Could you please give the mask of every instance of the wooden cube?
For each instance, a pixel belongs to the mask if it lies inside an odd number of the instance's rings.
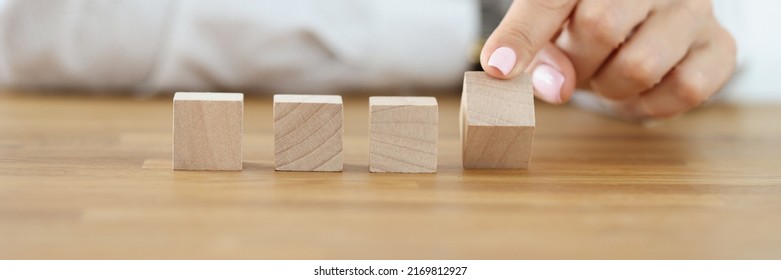
[[[179,92],[174,95],[173,138],[173,169],[178,170],[242,170],[243,94],[239,93],[211,93]]]
[[[530,76],[526,74],[512,80],[501,80],[493,78],[482,71],[465,72],[461,105],[461,131],[463,166],[466,169],[511,169],[528,168],[530,160],[535,124],[533,89]]]
[[[279,95],[274,95],[274,108],[275,167],[279,171],[316,171],[337,172],[343,170],[343,104],[341,96],[331,95]]]
[[[417,173],[434,173],[437,169],[438,137],[438,105],[436,99],[432,97],[370,97],[370,126],[369,130],[370,138],[370,172]]]

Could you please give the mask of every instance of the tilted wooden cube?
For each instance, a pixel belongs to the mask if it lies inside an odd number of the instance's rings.
[[[343,102],[341,96],[331,95],[285,95],[279,94],[274,96],[274,113],[275,165],[277,171],[314,171],[337,172],[343,170]]]
[[[526,74],[512,80],[501,80],[493,78],[482,71],[465,72],[461,105],[461,130],[463,165],[464,169],[520,169],[529,167],[535,124],[535,117],[533,91],[530,76]]]
[[[438,137],[438,107],[436,99],[432,97],[370,97],[370,172],[417,173],[434,173],[437,169]]]
[[[174,95],[173,108],[173,169],[178,170],[242,170],[243,94],[239,93],[199,93],[179,92]]]

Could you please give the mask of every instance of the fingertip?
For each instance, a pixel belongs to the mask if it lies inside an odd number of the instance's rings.
[[[486,72],[493,77],[501,79],[512,79],[518,77],[526,70],[536,54],[557,34],[577,4],[575,0],[568,0],[555,5],[541,4],[546,1],[512,1],[505,15],[500,23],[487,39],[481,54],[481,64]]]

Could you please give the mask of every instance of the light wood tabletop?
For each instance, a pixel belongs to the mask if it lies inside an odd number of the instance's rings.
[[[171,170],[172,128],[172,95],[149,99],[84,95],[5,92],[0,95],[0,258],[7,259],[516,259],[666,258],[679,259],[702,258],[710,259],[781,258],[781,105],[728,106],[713,105],[651,128],[614,120],[573,108],[537,104],[537,124],[530,170],[461,170],[457,91],[440,95],[439,168],[437,174],[372,174],[368,172],[368,96],[345,97],[344,173],[273,172],[272,98],[248,96],[245,102],[243,172],[196,172]]]

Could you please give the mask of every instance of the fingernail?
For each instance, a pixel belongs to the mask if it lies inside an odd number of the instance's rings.
[[[488,61],[488,65],[496,68],[502,72],[505,75],[509,74],[512,70],[516,62],[516,55],[514,51],[510,48],[506,47],[500,47],[495,50],[490,56]]]
[[[532,75],[532,82],[534,87],[541,96],[540,97],[545,101],[552,103],[562,103],[561,90],[565,79],[563,74],[551,66],[545,64],[541,64],[535,68]]]

